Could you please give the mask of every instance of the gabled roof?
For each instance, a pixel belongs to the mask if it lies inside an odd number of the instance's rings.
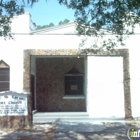
[[[9,68],[10,67],[7,63],[2,60],[0,60],[0,68]]]
[[[56,26],[51,27],[47,27],[43,29],[35,30],[37,31],[32,31],[31,34],[57,34],[55,35],[60,34],[76,34],[76,22],[72,21],[73,22],[68,22],[68,23]],[[74,28],[73,29],[73,30],[70,29]],[[67,30],[68,31],[65,30],[66,28]]]
[[[77,35],[78,33],[78,31],[76,31],[77,22],[73,21],[69,22],[65,24],[60,25],[51,27],[46,27],[46,28],[33,31],[29,34],[34,35]],[[100,31],[106,34],[110,34],[111,32],[109,30],[105,29],[101,29]],[[92,31],[93,27],[90,27],[91,33],[92,36]],[[88,26],[87,28],[89,28]]]

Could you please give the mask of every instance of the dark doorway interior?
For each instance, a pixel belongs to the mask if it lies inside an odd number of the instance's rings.
[[[32,110],[35,110],[35,106],[34,97],[34,88],[35,76],[31,74],[31,88],[32,100]]]
[[[58,57],[56,58],[37,58],[36,61],[36,95],[37,107],[37,111],[42,112],[82,112],[86,111],[86,103],[85,98],[79,99],[65,99],[66,96],[71,96],[76,97],[80,95],[84,97],[83,89],[82,89],[81,85],[84,86],[83,82],[75,80],[67,81],[65,83],[65,74],[71,70],[74,70],[73,67],[75,67],[79,73],[77,74],[82,74],[83,77],[84,75],[84,57],[79,58],[75,57]],[[71,95],[69,93],[70,90],[76,91],[76,92],[70,92],[73,94]],[[67,91],[64,89],[68,89]],[[77,89],[78,91],[78,95],[77,93]]]

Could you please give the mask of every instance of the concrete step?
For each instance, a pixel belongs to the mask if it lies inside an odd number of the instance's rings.
[[[46,118],[48,119],[44,118],[43,119],[37,118],[39,119],[35,118],[37,119],[33,119],[33,123],[48,123],[61,122],[89,122],[89,119],[81,118]]]
[[[62,115],[64,116],[58,115],[54,115],[50,116],[52,115],[48,116],[47,115],[43,116],[33,116],[33,118],[89,118],[89,116],[83,116],[79,115],[75,116],[71,116],[65,115],[66,116]]]
[[[38,118],[37,120],[37,118],[33,120],[33,123],[36,124],[37,122],[37,124],[41,123],[39,124],[44,123],[56,123],[67,122],[80,123],[80,122],[84,123],[88,123],[101,124],[109,122],[112,123],[124,123],[129,122],[131,121],[126,121],[122,119],[123,120],[119,120],[113,119],[115,120],[109,119],[104,120],[106,119],[101,120],[103,119],[86,118],[46,118],[48,119],[44,118],[42,119]]]
[[[43,116],[88,116],[88,113],[86,112],[36,112],[34,115],[35,117],[40,116],[38,117]]]
[[[36,123],[47,123],[62,122],[83,122],[81,123],[85,122],[94,123],[111,122],[125,122],[124,118],[112,118],[114,117],[110,118],[90,118],[87,112],[48,112],[50,113],[46,112],[38,112],[34,114],[33,117],[33,121],[34,125]]]
[[[50,113],[46,112],[38,112],[34,114],[33,115],[33,123],[43,123],[50,122],[54,122],[59,120],[60,122],[60,120],[63,121],[75,122],[79,121],[83,121],[87,119],[88,121],[89,117],[87,112],[48,112]]]

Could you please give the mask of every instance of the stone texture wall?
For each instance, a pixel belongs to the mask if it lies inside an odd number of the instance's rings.
[[[10,129],[9,128],[17,129],[28,128],[29,126],[28,120],[28,116],[0,116],[0,129],[8,129],[6,128]]]
[[[52,112],[57,111],[55,112],[64,111],[86,111],[85,99],[63,99],[64,95],[65,95],[65,91],[64,74],[66,73],[74,66],[82,73],[84,74],[84,58],[76,58],[78,57],[72,58],[62,58],[58,57],[60,58],[37,58],[36,63],[36,92],[37,106],[37,110],[40,111]]]
[[[54,56],[66,55],[64,56],[80,55],[78,54],[85,56],[91,55],[94,56],[121,56],[123,57],[124,69],[124,94],[125,102],[124,100],[125,106],[125,118],[128,119],[132,119],[131,99],[130,86],[130,81],[129,64],[129,53],[128,49],[118,49],[111,51],[106,51],[102,50],[98,51],[90,50],[79,50],[81,51],[74,49],[68,49],[50,50],[40,50],[42,49],[35,50],[31,49],[33,50],[25,50],[24,53],[24,87],[24,91],[29,92],[30,92],[30,56],[32,55],[45,56],[43,55]]]

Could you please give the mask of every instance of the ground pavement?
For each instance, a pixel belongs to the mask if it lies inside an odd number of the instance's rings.
[[[140,123],[130,123],[126,125],[127,124],[121,123],[101,123],[97,124],[93,123],[78,123],[62,122],[60,121],[53,124],[49,124],[35,125],[33,126],[35,127],[30,130],[10,131],[11,130],[0,131],[0,139],[13,140],[57,140],[129,140],[127,136],[127,132],[129,128],[140,128]]]
[[[82,124],[79,124],[77,125],[82,126],[82,129],[77,129],[80,131],[76,131],[76,128],[73,126],[68,128],[66,126],[64,127],[68,129],[65,129],[64,131],[60,128],[56,129],[55,133],[54,140],[128,140],[127,134],[127,130],[131,127],[124,124],[113,124],[115,123],[109,124],[110,123],[102,125],[100,124],[93,124],[95,125],[89,124],[85,124],[87,125]],[[74,129],[70,129],[73,127]],[[77,127],[76,125],[74,126],[76,127]],[[69,128],[69,132],[68,130]]]

